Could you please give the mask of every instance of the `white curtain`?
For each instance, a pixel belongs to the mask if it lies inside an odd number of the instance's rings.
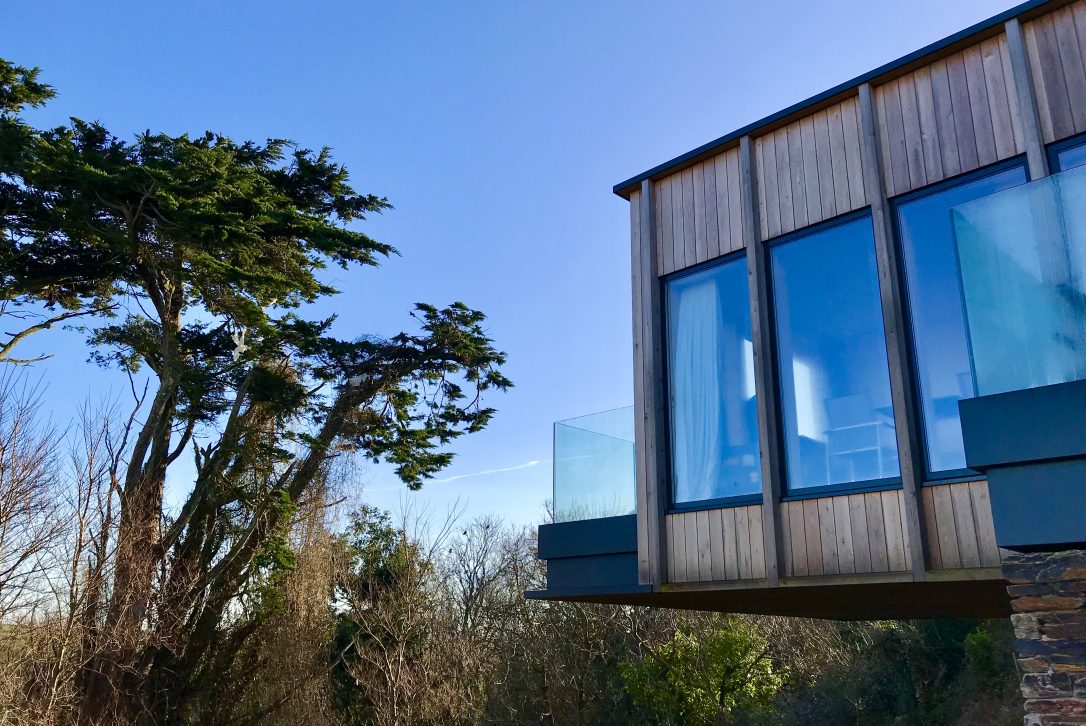
[[[672,455],[676,501],[693,501],[721,496],[717,490],[722,458],[722,342],[720,338],[722,324],[716,280],[708,279],[688,282],[673,289],[669,348],[670,356]]]

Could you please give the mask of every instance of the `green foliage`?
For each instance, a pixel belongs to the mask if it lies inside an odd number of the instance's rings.
[[[178,708],[165,692],[181,683],[210,683],[257,621],[281,606],[277,590],[295,564],[287,535],[297,505],[321,496],[332,458],[353,454],[392,464],[407,487],[418,488],[452,461],[451,442],[486,426],[494,414],[482,395],[512,385],[499,370],[506,360],[484,331],[484,315],[457,301],[445,307],[419,303],[411,314],[410,330],[387,338],[333,336],[334,318],[306,320],[305,306],[339,293],[321,272],[330,267],[373,266],[396,250],[359,229],[366,216],[391,208],[384,197],[357,192],[329,149],[310,150],[283,139],[241,142],[214,132],[175,135],[148,131],[128,140],[81,118],[52,129],[33,129],[18,114],[53,95],[32,70],[0,63],[0,314],[45,309],[53,322],[83,315],[91,360],[129,372],[145,370],[153,391],[135,420],[120,499],[113,585],[102,608],[108,628],[159,629],[146,642],[171,642],[156,654],[130,647],[131,662],[90,664],[113,671],[96,678],[101,684],[150,662],[158,674],[152,701],[117,706],[132,713]],[[188,449],[194,455],[196,476],[177,516],[162,508],[166,471]],[[0,340],[0,361],[27,334],[50,324]],[[164,530],[156,548],[146,547],[147,533]],[[106,722],[108,705],[93,720]]]
[[[763,723],[876,726],[907,724],[921,726],[964,723],[1005,724],[1021,723],[1021,702],[1017,692],[1017,674],[1012,655],[1012,643],[1008,621],[932,620],[928,621],[886,621],[842,626],[842,633],[851,655],[845,663],[825,671],[814,683],[799,683],[782,691],[777,701],[779,717]]]
[[[640,660],[623,662],[620,667],[628,691],[636,702],[650,709],[664,724],[710,724],[730,721],[739,712],[763,712],[771,709],[774,696],[784,681],[768,657],[764,639],[754,628],[735,619],[718,619],[704,630],[680,629],[671,640],[657,647]]]

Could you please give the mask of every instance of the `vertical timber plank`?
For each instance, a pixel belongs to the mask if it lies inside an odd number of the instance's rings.
[[[976,141],[979,165],[984,166],[995,162],[998,158],[990,106],[984,74],[982,52],[983,44],[967,48],[963,53],[967,88],[969,96],[974,137]]]
[[[1000,565],[1001,560],[995,534],[993,517],[987,482],[983,481],[977,481],[969,484],[980,554],[981,566],[986,567],[995,567]]]
[[[931,569],[935,570],[944,568],[941,556],[941,550],[939,546],[936,515],[932,487],[924,487],[921,493],[924,515],[927,526],[926,532]]]
[[[739,579],[751,579],[752,575],[749,523],[747,507],[735,507],[736,532],[739,575]]]
[[[915,87],[920,138],[923,154],[925,178],[929,181],[939,180],[944,178],[936,109],[930,68],[923,68],[914,73]]]
[[[840,574],[840,568],[837,544],[837,535],[834,517],[833,497],[825,497],[816,500],[818,507],[818,515],[822,555],[823,573],[827,575]]]
[[[868,199],[866,187],[866,177],[868,173],[875,173],[865,168],[861,143],[862,134],[860,125],[859,108],[857,99],[853,98],[841,103],[842,121],[845,145],[845,154],[849,184],[849,193],[852,209],[857,209],[868,203]]]
[[[975,522],[973,515],[973,507],[968,484],[951,484],[950,489],[954,519],[962,567],[967,568],[980,567],[981,563]]]
[[[942,562],[945,569],[957,569],[962,567],[962,563],[957,542],[957,533],[949,484],[931,487],[936,520],[939,543]]]
[[[726,580],[739,580],[738,547],[736,531],[735,508],[721,509],[723,540],[726,574]]]
[[[1031,71],[1029,57],[1026,50],[1021,26],[1016,17],[1004,23],[1007,40],[1007,52],[1010,62],[1014,90],[1017,101],[1018,119],[1026,154],[1030,177],[1035,180],[1049,175],[1049,167],[1039,115],[1038,100],[1034,84],[1034,75]]]
[[[798,122],[802,147],[803,181],[806,211],[806,224],[813,224],[825,218],[822,211],[819,184],[816,135],[813,116],[807,116]]]
[[[836,190],[834,185],[833,166],[831,158],[828,113],[826,109],[815,114],[813,118],[816,152],[817,184],[820,201],[821,218],[826,219],[837,215]]]
[[[801,500],[785,504],[792,548],[794,576],[805,576],[809,574],[806,537],[802,504]]]
[[[766,564],[766,578],[768,587],[777,587],[779,583],[781,536],[781,511],[779,507],[782,471],[779,452],[772,442],[778,441],[775,385],[771,356],[768,275],[766,268],[765,252],[759,233],[758,181],[753,156],[753,143],[748,135],[740,139],[738,158],[739,185],[736,191],[744,202],[741,209],[742,237],[746,250],[749,295],[752,327],[752,338],[756,391],[756,402],[762,487],[763,552]]]
[[[705,205],[704,218],[706,239],[705,243],[707,258],[714,258],[721,254],[719,239],[719,228],[717,206],[716,173],[716,159],[710,159],[703,164],[704,184],[704,199]]]
[[[694,227],[695,263],[701,263],[710,258],[707,246],[706,215],[706,202],[704,164],[697,164],[692,169],[693,198],[692,202]]]
[[[863,494],[848,495],[849,518],[851,526],[853,553],[856,573],[868,573],[873,572],[872,565],[870,539],[868,528],[865,500]]]
[[[832,168],[832,172],[835,208],[835,213],[843,213],[853,208],[849,196],[849,184],[847,158],[845,148],[845,135],[842,120],[842,103],[829,108],[827,118],[829,142],[828,158]]]
[[[640,438],[637,443],[638,461],[645,465],[637,471],[636,485],[637,489],[638,567],[639,582],[657,587],[667,581],[667,541],[664,517],[665,450],[663,416],[664,404],[663,389],[662,304],[658,273],[654,188],[652,180],[644,180],[641,185],[639,197],[639,238],[633,241],[635,266],[633,275],[634,286],[638,289],[633,298],[640,301],[634,316],[639,328],[635,335],[634,356],[635,376],[641,378],[635,386],[635,429]]]
[[[946,61],[953,112],[954,134],[957,143],[962,172],[970,171],[977,168],[980,164],[974,127],[964,55],[960,52],[947,57]]]
[[[695,513],[696,521],[699,580],[704,581],[712,580],[712,565],[709,511],[704,510]]]
[[[837,539],[836,543],[838,556],[839,570],[841,574],[854,574],[856,569],[850,512],[850,498],[845,495],[832,498],[835,529]]]
[[[889,572],[888,556],[881,496],[877,493],[867,493],[862,495],[864,498],[868,529],[868,534],[870,545],[872,572]]]
[[[709,514],[709,524],[711,559],[711,569],[712,579],[718,581],[727,579],[724,550],[724,535],[722,527],[722,510],[711,510]]]
[[[750,545],[752,569],[752,578],[766,578],[766,566],[764,542],[763,506],[759,505],[749,505],[748,521],[750,532]]]
[[[893,571],[906,570],[905,539],[902,529],[902,521],[897,490],[883,491],[880,496],[882,501],[884,530],[886,537],[886,543],[889,569]]]
[[[924,551],[923,524],[920,518],[918,488],[922,478],[917,417],[909,415],[915,398],[911,378],[907,372],[908,358],[905,336],[902,279],[902,268],[893,239],[892,224],[886,190],[882,186],[882,161],[879,156],[878,124],[874,114],[872,92],[869,84],[861,84],[859,91],[865,177],[868,183],[867,196],[871,204],[873,227],[896,432],[902,480],[903,501],[908,532],[907,541],[911,549],[909,560],[914,581],[925,580],[927,558]]]
[[[955,133],[954,120],[954,111],[946,60],[941,60],[929,66],[936,120],[937,135],[944,178],[957,175],[963,171]]]
[[[818,505],[816,500],[808,499],[802,501],[802,513],[807,551],[807,563],[809,575],[824,575],[824,568],[822,554],[821,529],[819,523]]]

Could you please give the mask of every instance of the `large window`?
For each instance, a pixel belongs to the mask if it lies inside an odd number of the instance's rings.
[[[740,258],[670,280],[667,285],[668,357],[673,503],[677,504],[761,494],[751,327],[745,258]]]
[[[1026,173],[1023,167],[1014,167],[950,186],[897,205],[897,220],[904,258],[908,302],[923,424],[927,467],[929,472],[952,472],[966,467],[958,407],[958,400],[974,395],[964,314],[950,210],[953,206],[1026,182]]]
[[[788,489],[791,494],[900,476],[871,219],[865,216],[772,246],[770,253]]]

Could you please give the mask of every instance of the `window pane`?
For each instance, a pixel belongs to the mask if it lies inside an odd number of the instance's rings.
[[[900,475],[871,218],[863,218],[770,248],[783,420],[789,490],[891,478]]]
[[[671,437],[672,441],[673,501],[679,503],[761,493],[752,341],[745,259],[739,259],[669,282],[667,299]]]
[[[904,256],[908,297],[925,435],[928,469],[932,472],[962,469],[966,467],[957,403],[960,399],[974,395],[950,208],[954,206],[1026,182],[1025,169],[1016,167],[904,203],[898,207],[898,222]]]
[[[1063,171],[1086,164],[1086,143],[1066,148],[1057,153],[1057,167],[1056,171]]]

